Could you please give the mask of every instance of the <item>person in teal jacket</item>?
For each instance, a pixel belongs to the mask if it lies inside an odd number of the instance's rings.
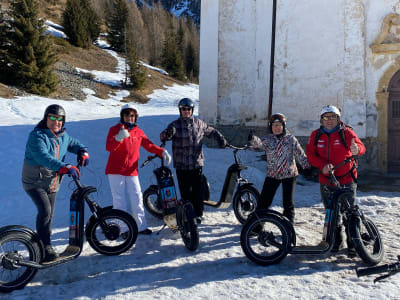
[[[66,116],[64,108],[59,105],[53,104],[46,108],[43,118],[30,133],[26,146],[25,155],[22,173],[22,181],[23,187],[26,192],[32,199],[38,210],[36,221],[36,229],[45,247],[45,256],[42,261],[50,261],[55,259],[59,256],[52,247],[50,238],[52,221],[56,197],[61,181],[63,175],[68,174],[79,178],[80,174],[78,168],[69,164],[64,161],[67,152],[77,154],[78,165],[83,166],[87,166],[89,162],[89,156],[85,146],[76,139],[69,136],[64,127]]]

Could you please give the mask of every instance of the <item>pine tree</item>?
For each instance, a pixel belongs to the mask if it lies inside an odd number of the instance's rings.
[[[180,80],[185,80],[184,71],[184,67],[180,52],[177,45],[177,39],[176,35],[173,30],[173,28],[171,28],[169,33],[165,41],[162,56],[162,65],[170,75]]]
[[[43,20],[39,19],[38,4],[37,0],[15,0],[11,6],[10,17],[6,22],[8,26],[3,28],[6,31],[1,34],[5,36],[6,41],[5,45],[6,51],[4,58],[5,62],[9,68],[9,81],[24,88],[29,92],[43,95],[47,95],[56,89],[58,83],[58,79],[52,71],[52,66],[57,60],[52,48],[52,43],[49,37],[45,35],[45,29]]]
[[[134,89],[140,89],[144,87],[145,86],[146,78],[146,73],[145,69],[140,63],[139,57],[137,55],[135,50],[132,46],[128,51],[127,59],[129,66],[129,77],[131,84]]]
[[[190,41],[186,49],[185,62],[186,77],[193,81],[197,79],[199,75],[199,68],[198,64],[196,60],[196,55],[194,47],[193,47],[191,42]]]
[[[108,33],[107,39],[111,47],[112,48],[117,51],[122,52],[124,51],[126,40],[128,20],[128,8],[126,0],[113,0],[111,7],[111,11],[107,17],[107,21]]]
[[[68,36],[70,43],[76,46],[86,48],[90,46],[92,42],[96,40],[100,32],[100,20],[95,12],[91,6],[89,0],[67,0],[66,6],[65,10],[63,14],[63,25],[65,34]]]
[[[6,62],[7,44],[7,39],[6,34],[9,30],[8,26],[10,25],[6,22],[4,14],[0,4],[0,71],[0,81],[4,83],[6,79],[9,78],[9,69]]]

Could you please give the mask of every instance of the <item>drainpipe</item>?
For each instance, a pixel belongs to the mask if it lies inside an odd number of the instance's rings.
[[[277,0],[273,0],[273,7],[272,24],[271,45],[270,66],[270,76],[269,93],[268,114],[268,119],[271,117],[272,113],[273,96],[274,76],[274,68],[275,48],[275,41],[276,21]]]

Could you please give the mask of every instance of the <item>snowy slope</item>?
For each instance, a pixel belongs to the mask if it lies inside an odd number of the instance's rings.
[[[357,278],[354,271],[356,266],[364,266],[359,258],[350,259],[342,252],[321,256],[303,255],[299,256],[289,255],[280,264],[268,267],[260,267],[250,262],[244,255],[240,246],[239,238],[241,227],[236,220],[231,209],[219,210],[208,207],[205,213],[205,221],[199,226],[200,246],[194,253],[188,251],[179,236],[166,229],[159,234],[148,236],[139,236],[135,245],[129,252],[117,257],[108,257],[97,254],[86,242],[81,256],[72,262],[38,272],[32,282],[22,290],[5,295],[0,295],[0,299],[245,299],[318,299],[395,299],[399,294],[400,275],[375,285],[370,278]],[[21,224],[34,228],[36,211],[32,202],[22,189],[20,176],[27,136],[37,122],[41,119],[46,106],[53,103],[61,104],[67,111],[67,131],[89,147],[90,165],[83,170],[82,183],[96,186],[99,192],[94,195],[102,206],[111,204],[110,190],[104,171],[107,158],[105,143],[108,128],[118,122],[122,96],[128,92],[123,90],[106,100],[95,98],[90,90],[86,90],[88,96],[86,101],[63,101],[33,96],[14,99],[0,99],[0,195],[1,202],[0,225]],[[138,124],[152,140],[157,143],[159,134],[171,121],[177,118],[177,101],[183,97],[190,97],[196,100],[196,114],[198,106],[198,85],[175,86],[149,94],[149,103],[136,105],[140,115]],[[400,200],[398,193],[371,192],[359,194],[360,204],[365,213],[375,221],[382,233],[386,248],[385,262],[393,261],[400,252],[399,210]],[[317,244],[321,237],[322,209],[319,198],[319,187],[317,183],[307,182],[300,178],[295,194],[296,214],[296,230],[299,243]],[[206,164],[204,171],[211,185],[211,198],[218,201],[226,170],[233,160],[232,151],[228,149],[213,149],[205,147]],[[57,198],[52,239],[57,251],[61,252],[67,244],[69,197],[72,191],[72,186],[67,177]],[[242,160],[250,166],[245,175],[261,189],[265,174],[265,163],[258,159],[258,153],[246,151],[241,156]],[[154,181],[151,170],[156,166],[149,164],[146,168],[140,169],[140,179],[143,190]],[[149,227],[155,231],[161,229],[161,222],[148,214]],[[279,190],[272,205],[274,209],[281,211],[281,191]],[[98,80],[113,81],[119,74],[103,74]],[[144,161],[148,153],[142,150],[140,162]],[[68,155],[67,161],[74,163],[76,158]],[[171,153],[171,144],[166,147]]]

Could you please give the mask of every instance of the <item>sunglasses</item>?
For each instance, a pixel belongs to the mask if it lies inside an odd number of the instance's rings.
[[[337,120],[338,117],[335,115],[331,115],[333,116],[325,116],[321,117],[322,119],[326,121],[331,120]]]
[[[134,114],[124,114],[124,116],[129,117],[136,117],[136,115]]]
[[[55,120],[59,121],[63,121],[64,119],[64,117],[49,116],[48,115],[48,119],[50,119],[52,121],[57,121]]]
[[[193,109],[189,107],[181,107],[180,109],[183,111],[190,111]]]

